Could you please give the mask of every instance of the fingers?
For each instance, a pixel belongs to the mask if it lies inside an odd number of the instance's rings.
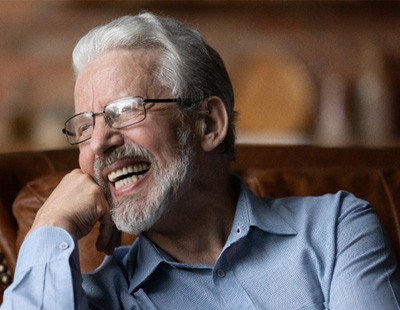
[[[93,228],[98,221],[100,221],[100,232],[96,244],[98,250],[104,252],[108,255],[112,254],[115,248],[120,245],[121,241],[120,233],[115,226],[112,220],[107,200],[103,191],[90,175],[84,173],[77,168],[65,176],[60,183],[39,210],[36,217],[31,230],[44,226],[57,226],[64,229],[79,239],[88,234]]]
[[[63,228],[70,233],[74,235],[79,239],[88,234],[99,219],[108,212],[108,204],[100,187],[95,183],[91,177],[80,170],[76,169],[66,175],[48,198],[39,211],[32,226],[32,230],[44,226],[57,226]]]
[[[115,226],[111,218],[111,216],[108,211],[107,213],[103,215],[100,219],[100,223],[99,234],[98,238],[96,242],[96,247],[98,251],[104,252],[108,255],[111,255],[114,251],[115,247],[118,247],[121,243],[121,233]]]

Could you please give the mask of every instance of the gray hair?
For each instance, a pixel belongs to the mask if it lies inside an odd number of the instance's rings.
[[[97,56],[111,50],[121,48],[156,48],[162,52],[157,70],[151,73],[156,81],[163,87],[171,91],[174,96],[182,100],[180,107],[183,113],[195,115],[200,113],[200,103],[209,96],[217,96],[224,102],[229,117],[228,132],[227,136],[222,144],[221,152],[227,154],[232,161],[235,156],[235,126],[234,97],[231,82],[222,60],[218,53],[205,42],[198,31],[174,19],[155,15],[147,12],[134,16],[125,16],[117,19],[107,24],[93,29],[78,42],[73,52],[73,67],[76,78],[83,67]]]

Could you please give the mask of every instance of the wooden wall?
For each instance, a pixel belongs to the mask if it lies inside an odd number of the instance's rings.
[[[208,42],[218,50],[224,59],[235,88],[237,109],[239,113],[238,136],[240,142],[261,143],[301,143],[335,145],[360,144],[395,144],[399,141],[400,91],[400,2],[356,1],[238,1],[216,0],[192,1],[0,1],[0,152],[29,149],[57,148],[67,146],[60,131],[64,121],[73,111],[73,84],[70,55],[76,41],[91,28],[118,16],[147,10],[175,17],[198,27]]]

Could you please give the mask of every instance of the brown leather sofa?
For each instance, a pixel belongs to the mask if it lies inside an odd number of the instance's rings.
[[[238,145],[236,162],[232,164],[233,171],[242,176],[253,191],[259,195],[277,197],[292,195],[315,195],[342,190],[346,190],[371,202],[388,234],[397,255],[400,259],[400,147],[374,148],[353,147],[341,148],[328,148],[312,146],[266,146]],[[3,291],[12,279],[14,273],[18,249],[31,224],[37,210],[65,173],[78,166],[78,149],[70,148],[62,150],[23,152],[0,154],[0,252],[0,281],[0,303],[2,299]],[[83,271],[92,270],[104,257],[95,250],[96,229],[91,234],[80,241],[81,265]],[[130,243],[135,238],[124,234],[123,243]]]

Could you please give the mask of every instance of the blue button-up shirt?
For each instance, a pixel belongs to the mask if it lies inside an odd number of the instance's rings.
[[[255,196],[242,184],[231,233],[215,265],[190,265],[176,262],[144,236],[140,236],[131,247],[121,247],[94,272],[83,276],[83,286],[79,272],[76,240],[63,230],[52,227],[38,229],[28,236],[21,249],[14,283],[6,292],[2,309],[75,309],[112,309],[311,309],[370,310],[399,309],[400,291],[400,278],[396,268],[396,262],[378,219],[368,203],[344,192],[316,197],[297,197],[278,199],[262,199]]]

